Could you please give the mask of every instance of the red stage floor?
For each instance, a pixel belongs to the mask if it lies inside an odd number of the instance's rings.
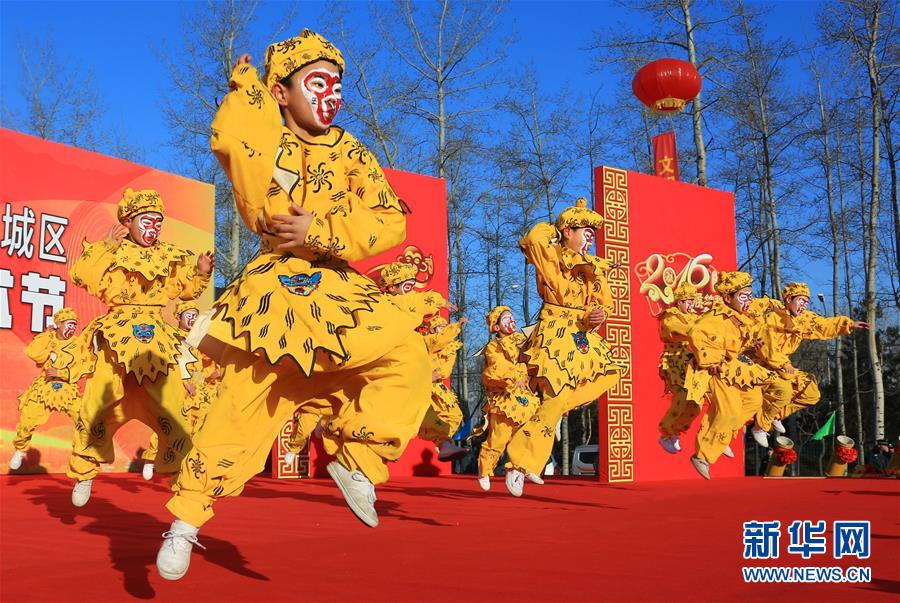
[[[194,553],[190,574],[178,583],[165,582],[155,574],[155,553],[170,520],[162,505],[169,495],[162,479],[147,484],[137,475],[104,474],[96,482],[90,505],[77,511],[70,504],[70,482],[61,476],[3,476],[0,494],[0,600],[5,601],[117,601],[154,598],[165,601],[751,601],[895,601],[900,587],[900,482],[868,480],[792,480],[732,479],[609,486],[578,480],[555,480],[542,487],[529,485],[523,498],[513,499],[497,479],[491,492],[483,495],[471,477],[401,479],[379,489],[380,528],[367,529],[352,516],[331,481],[281,481],[254,479],[240,498],[219,502],[218,515],[199,535],[208,550]],[[782,527],[781,559],[755,565],[871,566],[871,584],[744,584],[742,580],[742,521],[780,519],[783,527],[796,519],[828,520],[848,520],[872,520],[872,552],[870,560],[833,560],[830,551],[805,562],[798,556],[786,554],[787,533]]]

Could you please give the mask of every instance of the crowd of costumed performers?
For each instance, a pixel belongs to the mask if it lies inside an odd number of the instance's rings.
[[[33,432],[54,410],[69,413],[75,424],[68,474],[74,481],[72,504],[87,505],[101,464],[114,461],[113,435],[126,422],[135,418],[153,431],[142,474],[172,473],[171,523],[156,557],[160,576],[175,581],[186,574],[199,531],[212,518],[218,499],[240,495],[247,481],[263,469],[275,438],[287,421],[295,421],[285,460],[290,464],[315,432],[332,461],[325,467],[351,510],[366,526],[378,527],[375,487],[389,480],[387,464],[398,459],[416,435],[434,443],[440,462],[458,459],[470,452],[452,441],[463,415],[457,396],[446,384],[457,354],[464,317],[449,323],[440,313],[458,309],[437,292],[417,289],[415,268],[400,262],[384,265],[374,280],[351,265],[399,246],[406,238],[406,207],[388,183],[373,154],[350,133],[332,124],[341,106],[341,81],[345,65],[342,53],[321,35],[307,31],[268,48],[261,78],[246,54],[238,58],[211,127],[211,148],[231,183],[237,212],[259,239],[259,252],[205,313],[194,302],[209,284],[214,265],[212,253],[193,254],[159,239],[164,221],[163,199],[155,190],[125,190],[118,206],[118,222],[103,241],[86,242],[70,273],[71,280],[109,307],[79,334],[76,314],[68,307],[56,312],[52,327],[35,337],[25,350],[42,371],[22,395],[11,469],[20,468]],[[600,331],[612,309],[608,261],[589,253],[603,218],[580,199],[551,222],[538,223],[518,242],[526,262],[534,266],[542,308],[526,337],[508,306],[496,306],[485,317],[491,341],[483,348],[486,434],[478,459],[478,486],[490,490],[490,477],[505,453],[505,486],[513,496],[522,496],[526,480],[540,485],[562,415],[599,398],[619,381],[622,371]],[[750,418],[755,418],[754,439],[766,446],[769,429],[783,431],[782,419],[819,400],[815,380],[792,366],[789,357],[803,339],[835,337],[868,325],[842,317],[825,319],[807,310],[809,290],[800,282],[786,286],[782,301],[752,298],[749,274],[719,273],[716,299],[702,299],[689,284],[676,288],[674,305],[660,315],[660,333],[665,345],[659,371],[673,402],[660,424],[660,444],[671,454],[681,451],[680,439],[708,401],[691,461],[704,477]],[[168,305],[174,305],[174,327],[163,315]]]
[[[710,480],[710,467],[723,455],[733,457],[730,445],[749,421],[753,420],[752,437],[761,447],[769,447],[770,432],[785,433],[783,420],[799,410],[816,404],[821,396],[814,377],[793,367],[790,358],[803,340],[824,340],[850,334],[854,329],[868,329],[869,325],[844,316],[825,318],[809,310],[810,292],[806,283],[794,282],[784,286],[781,300],[752,296],[752,276],[740,271],[716,273],[715,296],[702,296],[689,282],[678,286],[673,293],[674,303],[659,314],[659,332],[664,348],[659,363],[659,373],[671,398],[671,404],[659,423],[660,445],[670,454],[682,451],[680,439],[699,415],[705,400],[709,405],[699,427],[691,462],[701,476]]]

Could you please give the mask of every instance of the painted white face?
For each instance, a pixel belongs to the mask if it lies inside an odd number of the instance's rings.
[[[691,313],[694,309],[695,303],[695,299],[689,299],[685,300],[681,300],[676,303],[677,307],[683,312],[687,313]]]
[[[77,320],[67,320],[62,322],[58,329],[58,333],[62,339],[68,339],[72,338],[75,334],[77,329]]]
[[[440,332],[448,326],[447,324],[441,323],[439,324],[438,324],[432,328],[432,332],[436,334]]]
[[[568,246],[572,249],[577,251],[582,254],[588,253],[593,243],[595,235],[594,229],[590,227],[585,227],[581,228],[575,228],[571,229],[570,240],[570,244]]]
[[[508,335],[517,331],[517,324],[512,314],[505,310],[500,317],[497,324],[498,328],[498,332],[504,335]]]
[[[791,298],[787,301],[788,311],[794,316],[798,316],[808,309],[810,298],[804,295],[799,295]]]
[[[400,295],[408,293],[414,290],[416,281],[415,279],[411,279],[394,285],[389,285],[385,291],[391,295]]]
[[[144,246],[152,246],[158,239],[160,234],[163,221],[163,216],[155,212],[149,212],[140,215],[135,218],[132,227],[132,235],[136,235],[137,242]]]
[[[186,330],[190,330],[193,326],[199,314],[198,310],[194,309],[188,309],[182,313],[179,320],[179,324],[182,329]]]
[[[745,314],[748,310],[752,299],[752,290],[749,286],[736,292],[732,295],[728,297],[727,305],[728,305],[733,309]]]
[[[331,125],[342,103],[342,87],[340,75],[336,67],[332,69],[322,67],[310,71],[302,81],[302,90],[304,97],[309,104],[315,121],[321,128],[326,129]]]

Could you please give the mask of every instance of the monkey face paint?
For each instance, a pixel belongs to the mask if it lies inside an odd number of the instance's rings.
[[[71,338],[75,335],[77,327],[77,320],[66,320],[59,325],[57,330],[58,334],[62,339],[67,340]]]
[[[566,247],[583,255],[589,251],[595,237],[594,229],[590,227],[583,227],[579,228],[568,228],[569,235],[565,238],[564,244]]]
[[[745,287],[726,298],[726,304],[733,309],[744,314],[748,311],[752,298],[752,289],[749,287]]]
[[[331,125],[342,103],[342,90],[341,77],[337,71],[322,67],[311,71],[303,78],[301,90],[312,111],[313,118],[319,127],[326,129]]]
[[[144,247],[149,247],[156,243],[160,234],[163,221],[163,216],[155,212],[147,212],[134,217],[127,223],[131,240]]]
[[[682,312],[689,313],[693,312],[695,305],[695,299],[688,299],[684,300],[681,300],[675,303]]]
[[[183,312],[180,317],[179,322],[179,326],[184,330],[190,330],[193,326],[199,314],[198,310],[194,309],[188,309]]]
[[[507,335],[517,332],[517,324],[515,319],[510,312],[504,311],[501,315],[496,326],[500,334]]]
[[[808,309],[810,298],[804,295],[800,295],[790,298],[787,302],[787,307],[791,315],[798,316]]]

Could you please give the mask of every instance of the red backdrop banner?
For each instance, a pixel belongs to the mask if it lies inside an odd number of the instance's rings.
[[[199,253],[213,248],[214,198],[212,186],[144,166],[24,135],[0,128],[0,208],[3,224],[3,238],[0,242],[0,363],[0,472],[9,472],[5,461],[11,454],[18,414],[17,398],[40,371],[24,353],[24,346],[41,331],[52,314],[63,305],[74,307],[79,317],[79,329],[107,309],[98,300],[68,281],[68,270],[81,251],[81,240],[101,240],[116,222],[116,205],[126,187],[158,189],[165,203],[166,217],[162,239]],[[64,414],[54,413],[47,424],[35,431],[30,452],[20,472],[65,472],[71,444],[71,421]],[[103,469],[115,471],[126,470],[140,448],[146,446],[151,430],[133,421],[116,433],[116,462]],[[211,304],[213,293],[211,287],[199,301],[204,308]]]
[[[598,254],[618,264],[609,274],[615,309],[606,324],[606,336],[617,359],[626,369],[619,384],[599,402],[600,477],[603,481],[617,482],[699,478],[689,462],[700,417],[681,439],[683,451],[677,455],[668,454],[658,444],[658,424],[671,402],[658,375],[657,365],[663,346],[659,339],[657,315],[664,306],[672,303],[672,290],[684,281],[689,281],[710,294],[713,271],[734,270],[736,261],[734,198],[730,193],[609,167],[599,167],[595,169],[596,210],[604,216],[605,222],[597,237]],[[736,459],[722,458],[714,467],[714,477],[740,476],[744,474],[741,438],[732,445]]]
[[[407,204],[411,212],[407,217],[407,238],[403,245],[354,266],[359,270],[374,277],[383,265],[396,261],[411,263],[417,267],[417,288],[435,290],[448,297],[448,261],[446,189],[445,180],[396,170],[384,169],[388,180],[401,199]],[[302,455],[291,465],[286,465],[282,460],[291,431],[290,422],[282,430],[272,452],[272,473],[277,478],[297,478],[312,475],[318,477],[328,476],[324,468],[329,460],[321,446],[321,440],[312,438],[308,452]],[[451,473],[449,463],[437,462],[433,443],[414,438],[403,456],[389,466],[391,475],[396,477],[413,475],[434,476]]]
[[[669,132],[656,136],[652,139],[654,154],[655,175],[664,178],[671,180],[680,180],[677,151],[676,147],[675,132]]]

